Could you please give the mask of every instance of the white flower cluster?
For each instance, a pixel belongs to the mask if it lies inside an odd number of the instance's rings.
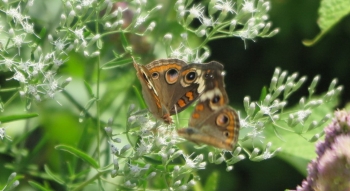
[[[114,159],[114,169],[112,172],[112,176],[123,176],[123,186],[126,187],[135,189],[142,185],[144,181],[164,176],[169,178],[168,184],[169,188],[176,190],[187,190],[194,186],[196,180],[184,181],[184,177],[187,177],[189,173],[193,172],[200,169],[204,169],[206,165],[202,155],[195,156],[187,155],[175,147],[177,134],[173,125],[167,126],[163,124],[152,122],[145,116],[145,112],[134,111],[134,107],[133,105],[129,111],[128,130],[129,128],[128,134],[141,138],[135,145],[133,150],[126,152],[130,147],[130,145],[122,146],[120,150],[114,144],[120,142],[111,131],[111,127],[106,127],[105,129],[110,138],[110,147],[113,157],[118,157]],[[168,165],[173,165],[174,161],[179,161],[181,157],[186,161],[184,165],[176,165],[172,168],[167,168]],[[120,162],[119,158],[128,158],[127,162]],[[161,165],[165,168],[154,168],[156,165]],[[108,126],[112,125],[110,120]],[[133,129],[137,127],[137,131]]]
[[[206,43],[212,40],[230,37],[239,37],[244,40],[248,39],[253,40],[257,37],[270,37],[278,33],[278,28],[270,32],[271,24],[268,20],[267,12],[269,11],[270,7],[269,1],[259,0],[246,0],[242,1],[222,0],[211,0],[207,7],[207,12],[205,6],[201,3],[194,5],[185,0],[178,0],[175,4],[175,8],[177,12],[177,20],[187,31],[205,39],[202,44],[195,48],[190,49],[186,38],[176,49],[167,50],[167,55],[171,57],[180,58],[187,61],[193,61],[197,62],[202,61],[209,56],[209,52],[205,48]],[[196,19],[201,23],[199,27],[195,29],[190,28],[190,24]],[[168,40],[164,41],[169,44],[169,40],[170,34],[167,34],[164,38]],[[204,55],[199,56],[199,52]]]
[[[57,93],[61,91],[71,81],[71,77],[61,81],[58,75],[60,67],[66,63],[69,59],[69,52],[74,51],[91,58],[100,56],[100,50],[104,47],[101,38],[107,35],[120,32],[127,33],[133,32],[142,35],[149,31],[153,30],[156,24],[155,22],[149,22],[149,16],[162,7],[158,5],[151,9],[146,6],[147,2],[138,0],[130,2],[114,2],[110,0],[99,1],[93,0],[63,0],[61,15],[54,28],[37,30],[36,25],[31,19],[30,10],[35,1],[2,1],[0,4],[0,10],[4,13],[5,17],[0,17],[0,33],[2,38],[0,40],[0,71],[8,71],[13,72],[13,76],[8,80],[15,80],[19,82],[20,87],[12,89],[27,99],[28,108],[33,100],[40,101],[47,98],[54,98]],[[103,34],[98,33],[103,26],[105,29]],[[93,24],[97,28],[86,27]],[[144,23],[148,23],[148,27],[144,28]],[[128,47],[124,47],[126,51],[130,51]],[[91,20],[91,18],[99,18],[96,20]],[[138,7],[135,12],[133,7]],[[36,3],[45,3],[39,1]]]
[[[328,90],[321,98],[317,99],[313,98],[316,86],[319,80],[319,76],[315,77],[308,88],[309,94],[308,99],[301,97],[297,109],[286,111],[287,99],[305,83],[307,77],[302,77],[297,81],[298,74],[296,73],[288,76],[286,71],[276,68],[269,87],[263,99],[258,102],[251,102],[249,97],[244,97],[244,106],[246,114],[246,118],[241,118],[240,122],[242,129],[246,128],[247,130],[240,142],[249,141],[253,141],[257,140],[263,144],[265,137],[263,134],[265,128],[278,128],[282,130],[298,134],[303,134],[323,125],[332,117],[328,114],[326,115],[319,121],[312,121],[308,120],[313,113],[320,105],[325,104],[333,100],[337,97],[342,90],[342,86],[336,87],[336,80],[333,80]],[[282,148],[278,148],[274,151],[270,152],[271,143],[266,144],[266,150],[260,155],[258,155],[259,149],[255,148],[253,152],[248,154],[251,160],[263,160],[273,156]],[[321,136],[317,134],[308,141],[315,141]]]
[[[0,32],[3,38],[1,43],[2,45],[0,53],[0,71],[10,71],[15,74],[7,80],[15,80],[19,82],[20,88],[13,88],[18,91],[21,96],[27,98],[27,105],[29,108],[31,100],[41,101],[46,98],[54,98],[55,94],[61,91],[72,79],[68,78],[64,81],[60,83],[56,75],[59,68],[66,60],[63,48],[62,41],[58,42],[52,46],[53,51],[44,52],[38,42],[45,36],[38,36],[34,31],[34,23],[31,22],[30,16],[24,15],[20,3],[16,2],[7,4],[4,1],[0,8],[6,15],[6,20],[1,20],[2,26],[1,25],[2,30]],[[33,1],[29,1],[27,4],[27,8],[32,5]]]

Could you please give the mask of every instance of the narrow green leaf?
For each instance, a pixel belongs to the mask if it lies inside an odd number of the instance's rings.
[[[211,173],[208,178],[204,186],[204,190],[208,191],[211,190],[217,190],[218,181],[219,177],[219,173],[216,171],[215,171]]]
[[[46,191],[51,191],[51,189],[46,188],[38,183],[37,183],[33,181],[28,181],[28,182],[31,186],[37,190]]]
[[[133,86],[134,91],[138,99],[142,109],[147,108],[147,107],[140,92],[139,91],[136,86]]]
[[[105,70],[107,69],[111,69],[119,67],[121,67],[131,64],[129,63],[133,63],[133,59],[132,58],[128,58],[126,59],[118,60],[113,62],[109,62],[103,65],[101,68]]]
[[[161,165],[162,163],[162,159],[160,157],[156,156],[143,156],[143,159],[148,163],[156,165]],[[159,159],[156,159],[157,158]]]
[[[43,39],[45,37],[47,30],[45,27],[43,27],[40,32],[39,35],[40,38]]]
[[[5,123],[13,121],[27,119],[31,118],[36,117],[39,115],[35,113],[30,113],[28,114],[13,115],[7,116],[0,116],[0,119],[1,123]]]
[[[31,52],[31,56],[29,57],[31,57],[31,61],[34,61],[35,60],[34,53],[35,52]]]
[[[113,168],[113,163],[110,164],[99,169],[99,172],[106,172],[111,171],[112,166]]]
[[[84,84],[86,88],[87,89],[90,96],[91,97],[95,97],[92,89],[89,83],[84,80]]]
[[[267,90],[266,86],[264,86],[261,91],[261,92],[260,96],[259,101],[263,101],[265,98],[267,94]]]
[[[47,29],[44,27],[43,27],[40,32],[38,36],[39,38],[36,39],[35,44],[38,44],[36,45],[41,44],[39,43],[43,40],[41,39],[44,39],[47,33]]]
[[[70,153],[83,160],[89,164],[91,166],[96,169],[100,167],[99,166],[97,162],[91,157],[87,154],[82,151],[79,150],[73,147],[65,145],[59,145],[55,147],[55,149],[65,151]]]
[[[60,184],[64,184],[64,181],[61,179],[51,171],[47,165],[44,165],[45,172],[54,180]]]
[[[129,45],[128,41],[124,33],[122,32],[121,31],[120,35],[122,43],[122,45],[126,51],[128,49]]]
[[[112,51],[115,58],[120,58],[122,56],[119,54],[114,50]]]

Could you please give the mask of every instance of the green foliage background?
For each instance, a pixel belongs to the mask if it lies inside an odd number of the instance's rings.
[[[320,0],[272,0],[269,15],[274,27],[280,28],[280,32],[272,38],[244,42],[237,38],[218,40],[209,43],[211,50],[211,57],[207,60],[215,60],[224,64],[226,72],[226,89],[230,98],[230,104],[238,110],[243,110],[243,96],[250,95],[254,101],[259,99],[261,87],[269,85],[275,67],[279,67],[290,72],[298,72],[309,77],[308,82],[317,74],[321,75],[321,85],[317,87],[318,93],[327,91],[329,82],[334,78],[338,78],[345,87],[339,107],[345,106],[350,99],[350,81],[348,77],[350,69],[350,16],[345,17],[320,41],[312,47],[306,47],[301,42],[306,39],[313,39],[320,31],[317,23]],[[54,149],[57,144],[62,144],[88,147],[96,133],[93,129],[93,121],[89,120],[79,123],[78,118],[80,111],[75,106],[67,107],[70,103],[67,96],[61,95],[56,99],[66,107],[62,107],[55,102],[51,100],[33,105],[40,117],[34,119],[31,123],[38,124],[31,134],[20,134],[26,130],[16,127],[23,127],[24,120],[6,124],[9,128],[7,133],[13,137],[20,136],[13,144],[24,144],[31,154],[15,151],[23,155],[18,156],[8,154],[8,148],[0,147],[0,165],[0,185],[5,184],[9,174],[14,171],[20,174],[26,174],[25,179],[34,180],[40,182],[46,174],[36,174],[32,168],[44,168],[44,164],[48,165],[52,171],[59,172],[65,162],[80,163],[80,159]],[[306,166],[309,158],[300,158],[284,153],[274,158],[260,162],[254,162],[247,160],[237,163],[234,170],[229,172],[225,171],[226,166],[209,164],[207,169],[198,171],[203,187],[197,189],[212,190],[215,181],[218,186],[217,190],[243,190],[247,191],[264,190],[283,190],[287,188],[295,188],[306,175]],[[122,132],[127,119],[126,112],[130,103],[140,105],[133,89],[133,85],[140,89],[134,70],[132,65],[122,65],[109,72],[102,73],[103,79],[102,91],[108,90],[101,98],[101,108],[105,108],[101,118],[106,122],[111,116]],[[83,105],[89,100],[89,92],[84,87],[82,79],[92,83],[95,77],[91,72],[95,66],[90,59],[77,54],[71,54],[69,60],[61,71],[63,78],[70,76],[74,79],[71,84],[66,88],[79,103]],[[164,55],[151,54],[160,39],[127,36],[131,43],[136,46],[135,53],[143,55],[142,63],[145,64],[156,58],[164,57]],[[119,35],[105,37],[104,42],[110,42],[105,48],[117,49],[121,47]],[[24,103],[18,98],[16,104],[7,109],[6,115],[16,114],[19,108],[23,108]],[[35,14],[39,14],[38,18],[43,19],[47,16],[55,17],[55,14],[39,8]],[[0,77],[0,85],[11,86],[6,79],[11,78],[12,72]],[[21,156],[25,158],[27,166],[13,166],[12,161],[20,160]],[[155,32],[161,36],[165,34],[166,29],[162,29],[162,17]],[[77,165],[78,170],[84,170],[87,166]],[[291,98],[297,103],[299,95],[295,95]],[[2,99],[6,100],[10,94],[2,94]],[[302,95],[307,94],[307,87],[303,87]],[[297,148],[302,148],[302,142],[298,141],[299,145],[293,145]],[[59,190],[62,186],[54,183],[54,188]],[[179,26],[174,22],[174,31]],[[21,189],[29,188],[24,184]],[[25,143],[19,143],[25,139]]]

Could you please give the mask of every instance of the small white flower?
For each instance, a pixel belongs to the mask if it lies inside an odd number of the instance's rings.
[[[118,149],[113,145],[115,144],[109,143],[110,145],[111,152],[114,154],[118,154]]]
[[[259,139],[260,142],[264,142],[262,140],[266,138],[263,136],[263,131],[261,130],[256,129],[258,128],[253,128],[253,130],[247,134],[250,138],[254,140],[255,139]]]
[[[255,125],[254,124],[247,121],[247,119],[250,117],[248,116],[244,119],[240,118],[239,122],[240,120],[240,126],[241,128],[245,128],[254,127]]]
[[[4,128],[0,128],[0,139],[1,139],[4,140],[2,139],[6,136],[5,133],[5,129]]]
[[[156,23],[155,22],[151,22],[147,28],[146,31],[153,31],[153,30],[156,25]]]
[[[59,67],[65,63],[67,61],[65,61],[61,59],[54,59],[53,62],[56,68],[57,67],[58,68]]]
[[[203,15],[204,6],[203,6],[200,4],[196,5],[198,6],[193,5],[191,9],[189,11],[190,15],[195,18],[201,18]]]
[[[16,71],[13,77],[12,78],[22,83],[27,83],[27,81],[25,77],[21,72],[16,70]]]
[[[130,180],[128,180],[123,184],[127,187],[132,188],[136,186],[136,184],[135,183],[131,183]]]
[[[273,153],[272,153],[267,150],[263,153],[263,156],[262,154],[263,159],[266,159],[264,160],[271,158],[273,155]]]
[[[178,58],[179,58],[183,55],[182,54],[179,49],[176,49],[171,52],[171,57]]]
[[[63,51],[65,47],[67,44],[66,45],[65,40],[60,39],[56,39],[58,40],[53,41],[53,45],[55,46],[58,51]]]
[[[206,163],[207,162],[202,162],[203,160],[203,155],[199,155],[192,160],[190,157],[191,157],[191,155],[187,156],[184,155],[184,156],[186,163],[185,165],[190,168],[195,169],[205,169]]]
[[[165,137],[157,137],[155,141],[156,145],[159,147],[166,145],[167,145],[167,141],[166,141]]]
[[[76,37],[79,39],[84,41],[84,33],[83,35],[85,27],[85,26],[79,29],[75,29],[77,30],[73,31]]]
[[[214,8],[217,8],[215,9],[220,10],[225,13],[230,12],[231,14],[235,13],[234,9],[233,8],[234,3],[230,0],[218,0],[214,6]]]
[[[138,156],[143,156],[145,154],[149,153],[152,147],[152,144],[148,143],[147,144],[143,138],[136,149],[136,153],[134,153]]]
[[[192,55],[193,53],[192,49],[191,49],[188,47],[187,46],[184,50],[184,53],[187,55]]]
[[[23,70],[24,72],[29,73],[30,73],[29,68],[30,67],[33,65],[31,61],[29,59],[28,61],[22,62],[19,63],[19,68]]]
[[[80,5],[83,7],[88,7],[92,6],[92,4],[97,0],[80,0]]]
[[[254,1],[249,0],[245,0],[243,6],[242,10],[246,12],[252,13],[256,11],[255,7],[254,6]]]
[[[22,45],[24,41],[24,39],[26,35],[24,34],[19,34],[21,35],[14,36],[12,39],[13,42],[16,47],[20,48]]]
[[[306,119],[312,112],[309,110],[300,110],[302,111],[298,111],[296,114],[297,118],[296,118],[299,123],[303,124],[303,123]]]
[[[38,93],[38,87],[39,86],[30,84],[26,87],[28,88],[27,93],[29,94],[33,94],[34,95]]]
[[[23,22],[22,25],[24,31],[30,34],[34,34],[34,25],[27,22]]]
[[[148,14],[144,16],[142,16],[140,15],[137,19],[134,27],[136,28],[138,26],[145,22],[149,15]]]
[[[208,18],[203,16],[204,17],[201,17],[200,21],[204,26],[209,27],[214,25],[215,24],[212,20],[212,18]]]
[[[53,52],[49,53],[47,53],[44,58],[45,61],[47,61],[51,59],[54,59],[55,57],[55,53]]]
[[[3,64],[11,71],[12,71],[13,66],[17,63],[12,59],[6,58],[2,59],[4,60],[0,60],[0,65]]]
[[[20,6],[19,4],[17,8],[10,8],[9,10],[5,11],[6,15],[13,18],[14,22],[17,23],[22,23],[23,19],[24,20],[29,18],[27,16],[23,16],[21,13]]]

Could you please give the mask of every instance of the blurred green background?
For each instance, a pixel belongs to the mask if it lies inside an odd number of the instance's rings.
[[[274,70],[277,66],[292,73],[297,72],[302,76],[308,76],[307,85],[315,75],[320,74],[321,78],[316,94],[326,91],[332,78],[338,78],[339,84],[343,84],[345,88],[341,96],[339,108],[343,107],[350,101],[350,81],[347,77],[350,73],[350,16],[345,18],[318,43],[311,47],[306,47],[302,44],[302,40],[314,38],[319,32],[317,24],[319,0],[272,0],[269,15],[274,27],[280,28],[280,32],[272,38],[244,42],[238,38],[223,39],[210,42],[211,55],[208,61],[215,60],[224,64],[226,72],[225,82],[231,105],[238,110],[243,110],[243,97],[249,94],[252,100],[259,100],[261,88],[269,85]],[[32,155],[22,154],[28,156],[24,164],[36,164],[41,171],[43,164],[49,164],[54,171],[65,168],[61,164],[74,157],[57,152],[53,147],[58,144],[85,145],[81,148],[89,148],[89,143],[93,141],[96,132],[92,129],[93,123],[89,121],[82,123],[78,123],[79,110],[74,107],[64,96],[57,97],[64,107],[60,107],[56,102],[51,100],[33,105],[40,117],[34,120],[33,124],[38,124],[30,135],[22,139]],[[208,168],[198,172],[204,185],[207,179],[219,172],[219,190],[260,191],[278,191],[288,188],[292,189],[302,182],[306,171],[299,171],[282,159],[290,156],[283,156],[260,162],[245,160],[236,164],[233,171],[229,172],[225,171],[226,166],[208,164]],[[104,95],[101,99],[101,108],[108,108],[101,119],[107,121],[108,117],[113,117],[117,126],[122,128],[126,120],[125,112],[130,104],[136,102],[136,97],[130,86],[138,84],[133,67],[129,66],[115,69],[110,72],[103,73],[103,83],[102,90],[108,89],[110,93]],[[64,80],[66,76],[73,76],[73,82],[66,88],[83,106],[88,100],[81,78],[94,82],[94,76],[91,72],[95,66],[88,59],[76,54],[71,54],[68,62],[61,71]],[[138,43],[138,54],[149,54],[153,51],[152,41],[136,38],[129,40]],[[1,147],[0,163],[8,166],[19,157],[9,154],[8,149]],[[24,167],[16,167],[18,173],[26,174],[26,180],[33,179],[41,183],[42,179],[36,174],[31,174],[32,165]],[[20,136],[23,129],[24,121],[8,124],[10,136]],[[117,35],[103,40],[114,42],[116,44],[106,44],[104,50],[115,49],[120,39]],[[5,183],[8,176],[12,171],[2,165],[0,169],[0,182]],[[0,84],[11,87],[14,82],[5,80],[11,77],[12,73],[1,75]],[[303,86],[302,91],[291,97],[291,102],[287,105],[293,105],[301,95],[307,95],[307,87]],[[6,110],[6,115],[17,112],[19,107],[23,109],[23,104],[18,98],[18,103]],[[307,161],[295,159],[300,164],[299,169],[306,169]],[[56,183],[50,182],[53,188],[57,190],[63,188]],[[10,94],[2,94],[2,99],[6,100]],[[123,83],[115,80],[123,77]],[[153,55],[149,55],[148,60],[154,59]],[[43,143],[40,147],[36,147],[39,143]],[[165,34],[160,34],[160,39]],[[79,169],[84,169],[83,164]],[[43,9],[45,14],[47,10]]]

